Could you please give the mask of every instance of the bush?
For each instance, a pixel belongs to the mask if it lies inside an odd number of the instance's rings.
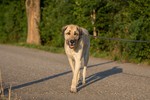
[[[25,0],[18,1],[14,0],[2,0],[0,3],[0,13],[1,11],[0,16],[1,21],[0,24],[0,42],[6,43],[7,42],[16,42],[25,41],[26,37],[26,20],[25,9],[24,4]]]

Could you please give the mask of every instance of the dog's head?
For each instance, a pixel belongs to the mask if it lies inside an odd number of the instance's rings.
[[[82,30],[79,26],[75,25],[66,25],[68,26],[64,26],[62,29],[62,33],[64,34],[65,41],[68,46],[72,49],[73,49],[77,46],[78,42],[80,39],[82,34]]]

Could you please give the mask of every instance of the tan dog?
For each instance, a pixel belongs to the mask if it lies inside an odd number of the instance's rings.
[[[69,61],[71,68],[72,68],[73,76],[71,87],[71,90],[70,91],[75,93],[76,91],[77,93],[77,87],[80,76],[80,71],[82,60],[83,57],[84,61],[83,75],[83,79],[82,83],[85,84],[86,70],[89,57],[90,40],[89,39],[88,32],[87,30],[76,25],[67,25],[62,28],[62,32],[64,35],[65,40],[64,45],[65,51]]]

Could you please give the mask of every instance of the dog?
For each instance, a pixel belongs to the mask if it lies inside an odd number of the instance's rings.
[[[86,71],[89,58],[89,53],[90,43],[89,34],[87,30],[83,28],[76,25],[70,24],[72,25],[67,25],[62,28],[62,32],[64,36],[65,42],[64,40],[64,44],[65,52],[68,58],[69,63],[71,67],[73,74],[72,82],[70,92],[75,93],[77,92],[77,87],[80,76],[80,70],[82,62],[82,59],[84,59],[83,77],[82,84],[85,84],[86,82],[85,78],[86,76]]]

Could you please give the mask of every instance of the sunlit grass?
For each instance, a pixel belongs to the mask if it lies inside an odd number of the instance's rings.
[[[23,43],[18,43],[14,45],[21,46],[29,48],[33,48],[42,50],[55,53],[64,53],[64,48],[62,47],[56,47],[48,46],[36,45]]]

